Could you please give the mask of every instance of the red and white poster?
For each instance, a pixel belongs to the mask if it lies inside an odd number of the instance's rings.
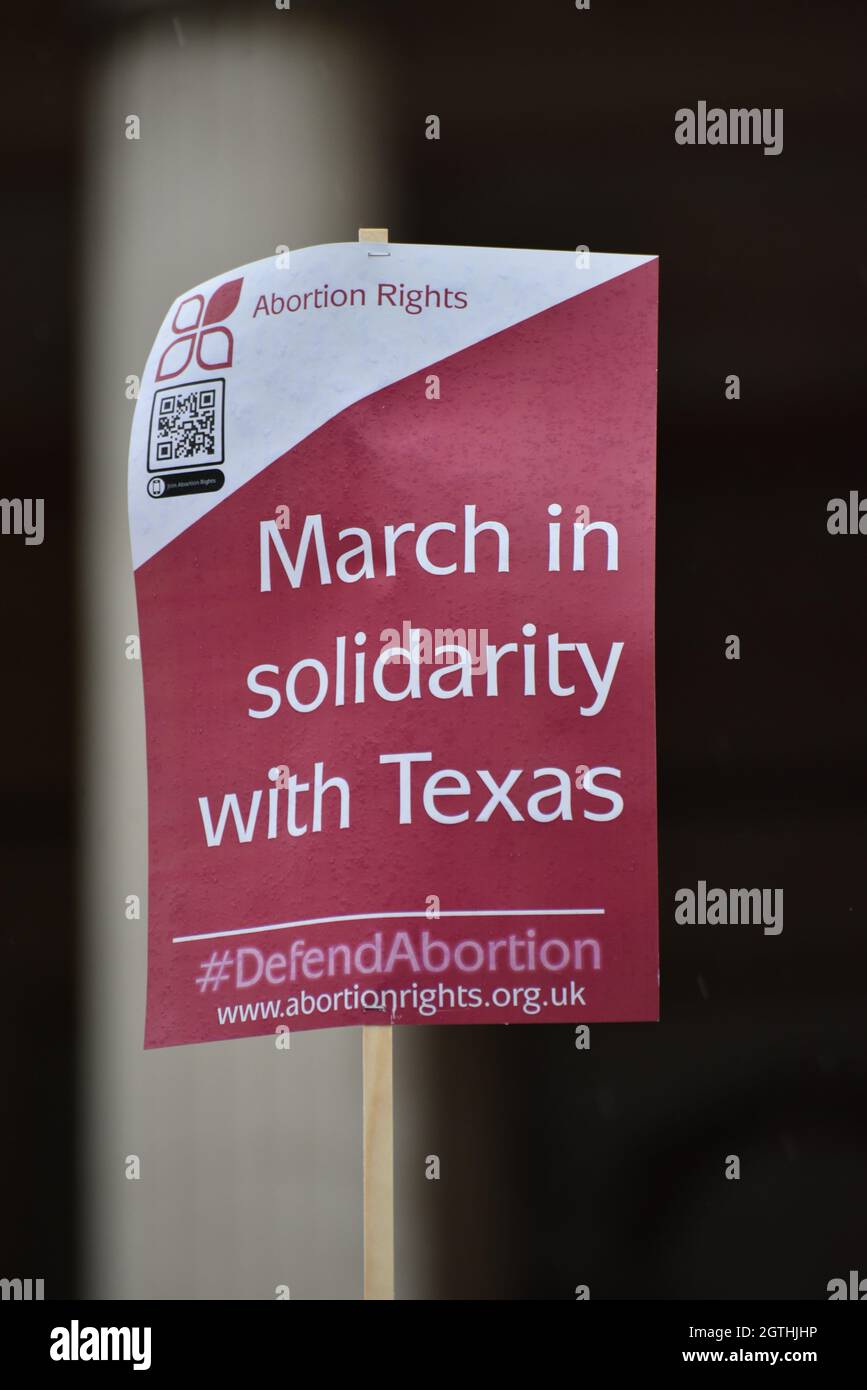
[[[658,261],[653,257],[351,242],[310,248],[224,274],[178,299],[164,319],[144,374],[131,437],[129,498],[145,692],[148,751],[149,947],[146,1047],[354,1024],[518,1023],[647,1020],[658,1018],[653,592]]]

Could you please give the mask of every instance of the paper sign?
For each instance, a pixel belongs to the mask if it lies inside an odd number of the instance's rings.
[[[650,257],[350,242],[297,251],[220,276],[177,300],[167,315],[146,366],[132,431],[129,495],[146,703],[149,804],[149,948],[146,1047],[351,1024],[521,1023],[656,1019],[658,1003],[653,618],[657,261]]]

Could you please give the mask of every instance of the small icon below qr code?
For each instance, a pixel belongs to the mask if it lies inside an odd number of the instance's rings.
[[[158,390],[154,397],[151,416],[148,455],[148,472],[158,472],[204,466],[223,462],[224,378],[214,378]]]

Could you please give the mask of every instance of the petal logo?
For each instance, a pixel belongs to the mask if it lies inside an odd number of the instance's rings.
[[[233,334],[220,322],[231,315],[239,301],[243,277],[224,283],[215,290],[206,304],[202,294],[196,293],[182,300],[173,318],[172,331],[177,335],[163,352],[156,374],[156,381],[162,381],[179,376],[192,363],[194,355],[197,365],[205,371],[231,367],[233,359]]]

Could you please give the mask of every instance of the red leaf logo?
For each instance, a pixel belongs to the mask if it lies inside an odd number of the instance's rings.
[[[204,304],[203,295],[197,293],[183,300],[177,309],[172,326],[173,332],[178,334],[198,328]]]
[[[191,333],[175,339],[166,347],[161,357],[156,374],[157,381],[170,379],[179,375],[185,370],[192,358],[195,333]]]
[[[235,280],[227,282],[216,289],[209,300],[204,314],[203,325],[207,325],[222,321],[234,311],[238,303],[243,282],[243,276]]]
[[[212,370],[223,367],[231,367],[233,358],[233,338],[231,333],[226,327],[218,326],[203,330],[197,342],[196,359],[200,367],[207,370]]]

